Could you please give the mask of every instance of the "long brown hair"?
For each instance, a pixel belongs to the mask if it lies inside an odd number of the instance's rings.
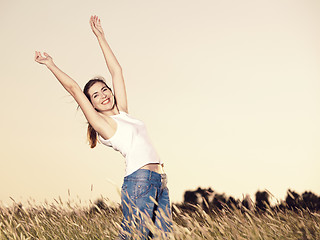
[[[100,82],[106,85],[107,88],[112,92],[111,88],[106,84],[105,80],[101,77],[97,77],[88,81],[84,87],[83,91],[86,96],[90,102],[92,104],[90,96],[88,92],[89,90],[95,83]],[[87,135],[87,139],[91,148],[94,148],[96,145],[98,140],[97,137],[97,133],[88,121]],[[114,104],[116,105],[116,99]],[[77,107],[77,108],[78,109],[80,106]]]

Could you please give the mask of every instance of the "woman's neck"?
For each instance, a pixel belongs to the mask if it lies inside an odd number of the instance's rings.
[[[101,112],[101,114],[103,114],[105,116],[111,117],[110,116],[119,114],[119,111],[117,107],[116,106],[114,107],[110,110]]]

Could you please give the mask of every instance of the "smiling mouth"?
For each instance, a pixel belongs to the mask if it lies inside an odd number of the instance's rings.
[[[108,104],[110,102],[110,98],[109,98],[105,100],[100,104]]]

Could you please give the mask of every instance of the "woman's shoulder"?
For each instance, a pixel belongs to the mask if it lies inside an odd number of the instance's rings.
[[[129,113],[121,110],[119,110],[119,114],[124,114],[129,115]]]

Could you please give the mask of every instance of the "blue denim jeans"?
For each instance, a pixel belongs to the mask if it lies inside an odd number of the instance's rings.
[[[142,240],[153,236],[152,229],[150,226],[162,230],[158,232],[162,232],[165,237],[172,229],[172,219],[169,195],[169,191],[167,187],[167,178],[166,174],[162,174],[146,169],[138,169],[138,170],[124,178],[124,180],[121,191],[121,204],[123,215],[123,219],[121,225],[121,230],[119,234],[119,239],[130,239],[133,232],[138,233]]]

